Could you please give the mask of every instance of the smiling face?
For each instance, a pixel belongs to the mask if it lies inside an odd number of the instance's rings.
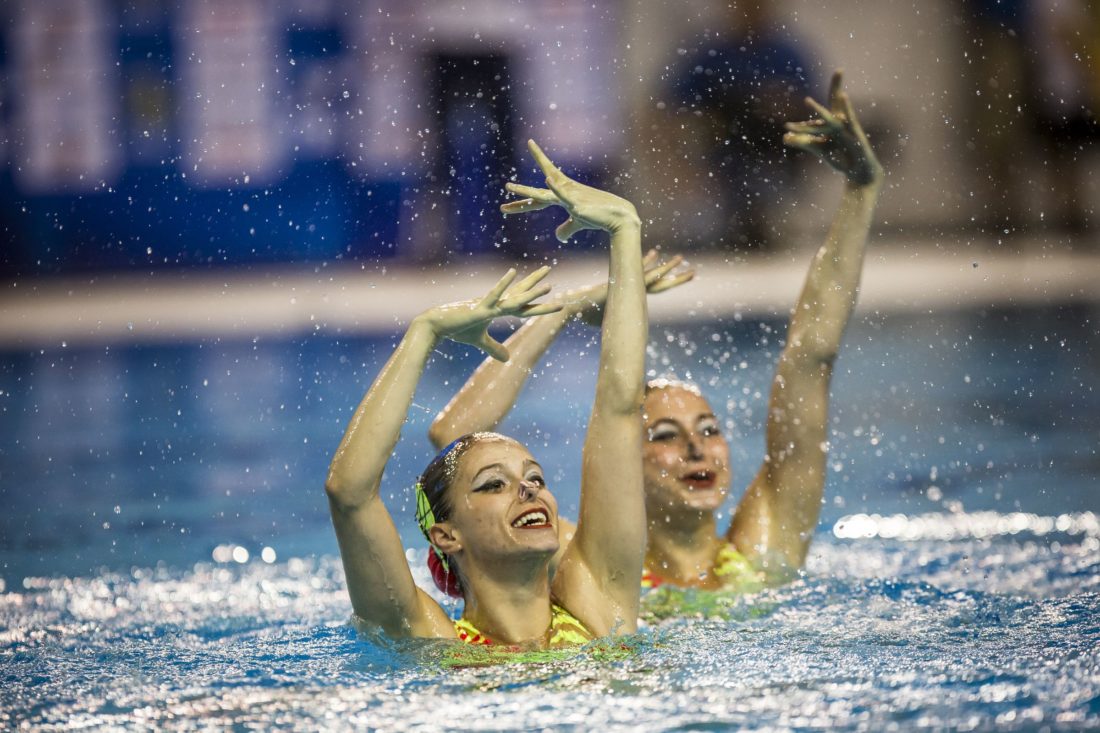
[[[453,481],[448,490],[453,510],[445,525],[450,536],[435,543],[446,553],[464,556],[463,561],[490,562],[495,558],[534,553],[550,557],[559,547],[556,500],[546,487],[542,469],[525,447],[514,441],[501,437],[478,442],[463,453]]]
[[[710,406],[702,396],[685,386],[671,385],[648,390],[643,405],[645,436],[643,451],[647,513],[651,519],[686,512],[714,512],[721,506],[727,495],[730,481],[728,444],[721,432],[721,427]]]

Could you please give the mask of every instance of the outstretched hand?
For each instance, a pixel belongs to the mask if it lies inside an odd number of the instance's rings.
[[[695,274],[694,268],[677,269],[684,261],[682,255],[677,255],[666,261],[661,262],[656,249],[651,249],[643,259],[644,275],[646,289],[649,294],[661,293],[679,286],[693,279]],[[565,294],[561,299],[567,303],[567,308],[578,316],[580,320],[590,325],[598,327],[602,324],[603,309],[607,296],[607,282],[603,281]]]
[[[819,117],[803,122],[788,122],[784,125],[788,131],[782,139],[786,145],[803,150],[815,155],[846,176],[854,184],[864,186],[882,178],[882,169],[856,116],[848,95],[841,90],[842,72],[838,69],[831,78],[828,109],[809,96],[805,99],[806,103]]]
[[[562,303],[533,303],[534,300],[548,293],[551,286],[540,283],[550,271],[550,267],[544,266],[513,285],[517,272],[514,268],[510,269],[484,297],[435,307],[417,317],[428,325],[436,336],[475,346],[498,361],[507,361],[509,356],[507,349],[488,334],[488,328],[493,319],[504,316],[527,317],[552,313],[562,309]]]
[[[574,233],[587,229],[597,229],[613,232],[628,224],[641,225],[634,205],[624,199],[607,192],[582,184],[569,178],[556,167],[533,140],[528,140],[528,147],[546,177],[547,190],[513,183],[506,183],[507,190],[526,198],[503,204],[500,209],[505,215],[525,213],[539,210],[555,205],[562,206],[569,213],[569,218],[556,228],[555,233],[559,241],[566,242]]]

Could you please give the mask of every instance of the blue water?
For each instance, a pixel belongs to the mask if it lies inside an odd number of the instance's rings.
[[[431,645],[387,643],[358,637],[347,623],[349,610],[322,488],[325,467],[348,417],[394,340],[317,335],[291,341],[210,342],[137,348],[55,349],[0,357],[0,727],[270,728],[491,729],[867,729],[1079,730],[1100,728],[1100,354],[1096,309],[1078,307],[858,318],[836,368],[828,498],[805,575],[791,585],[729,600],[722,619],[693,618],[650,627],[627,659],[442,672]],[[734,447],[735,494],[743,487],[762,457],[762,419],[773,361],[781,345],[782,322],[744,320],[652,329],[651,367],[697,380],[726,420]],[[595,350],[591,334],[578,328],[554,348],[504,430],[526,441],[545,466],[565,511],[575,511],[580,433],[592,394]],[[464,348],[445,345],[429,369],[384,488],[411,552],[414,572],[427,581],[407,488],[432,453],[424,434],[429,421],[478,360]]]

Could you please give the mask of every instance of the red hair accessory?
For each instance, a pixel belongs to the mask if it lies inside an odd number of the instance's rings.
[[[439,590],[451,597],[462,598],[462,593],[457,574],[450,570],[449,565],[440,556],[438,550],[431,546],[428,553],[427,564],[432,578]]]

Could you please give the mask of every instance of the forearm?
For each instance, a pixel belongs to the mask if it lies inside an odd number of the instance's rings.
[[[825,242],[815,255],[791,319],[786,357],[801,361],[831,361],[835,356],[856,301],[866,246],[874,209],[882,182],[877,179],[866,185],[847,183],[840,205],[832,223]]]
[[[647,317],[640,249],[640,227],[633,225],[612,232],[608,297],[604,317],[600,363],[595,400],[584,445],[582,467],[582,487],[577,537],[588,565],[602,582],[625,581],[627,586],[636,587],[635,570],[640,574],[645,542],[645,516],[641,459],[642,433],[640,410],[644,388],[644,355],[647,338]]]
[[[504,343],[509,353],[509,361],[503,362],[487,357],[448,404],[435,419],[429,429],[429,438],[437,449],[468,433],[494,429],[512,408],[519,393],[537,364],[570,318],[568,309],[529,320]]]
[[[405,335],[356,409],[332,461],[326,483],[326,490],[335,505],[353,507],[375,497],[384,467],[397,442],[420,377],[438,339],[427,324],[415,318]]]
[[[641,224],[636,218],[611,231],[608,291],[602,327],[602,342],[596,393],[596,412],[635,415],[640,407],[644,389],[644,370],[645,348],[648,336],[646,294],[641,253]]]

